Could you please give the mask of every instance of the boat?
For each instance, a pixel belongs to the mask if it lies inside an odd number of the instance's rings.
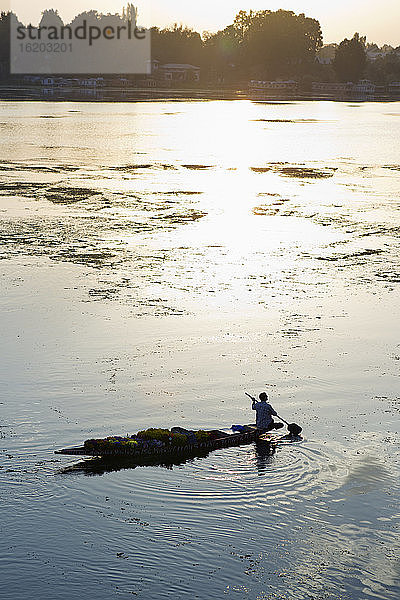
[[[73,447],[56,450],[55,454],[99,457],[104,458],[138,460],[149,459],[162,459],[166,457],[175,457],[202,454],[218,449],[246,444],[262,439],[266,444],[271,444],[271,440],[267,438],[263,439],[263,432],[253,425],[245,425],[241,426],[234,426],[229,430],[213,430],[209,431],[197,430],[188,430],[178,427],[174,427],[170,430],[162,429],[149,429],[130,436],[114,436],[106,438],[86,440],[82,446]]]

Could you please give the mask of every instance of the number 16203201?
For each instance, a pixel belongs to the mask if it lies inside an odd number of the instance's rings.
[[[73,47],[72,43],[57,42],[53,43],[49,42],[35,42],[31,43],[28,42],[19,44],[19,46],[21,53],[65,53],[73,51]]]

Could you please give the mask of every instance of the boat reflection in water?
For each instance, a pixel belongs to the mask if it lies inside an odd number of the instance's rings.
[[[185,455],[158,456],[143,458],[115,457],[106,457],[90,458],[68,466],[58,471],[61,474],[82,474],[90,476],[93,475],[102,475],[106,473],[113,472],[140,467],[159,467],[171,470],[175,467],[187,463],[191,463],[196,459],[207,457],[214,449],[199,451],[195,453]]]
[[[63,468],[58,471],[59,474],[81,474],[89,476],[100,475],[107,473],[130,469],[134,469],[138,467],[160,467],[165,469],[172,470],[178,466],[193,462],[197,459],[205,458],[215,450],[211,449],[209,450],[199,450],[188,455],[172,456],[139,458],[115,457],[103,457],[89,458]],[[288,443],[298,442],[303,439],[299,436],[296,437],[288,435],[275,440],[267,439],[260,439],[253,444],[254,450],[254,461],[259,476],[263,476],[273,462],[276,451],[277,445]]]

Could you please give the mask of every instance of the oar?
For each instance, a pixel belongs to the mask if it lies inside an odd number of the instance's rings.
[[[290,434],[294,436],[299,436],[302,431],[302,427],[295,423],[289,423],[279,415],[276,415],[279,419],[285,423]]]
[[[302,429],[298,424],[294,423],[289,423],[279,415],[276,415],[280,420],[284,422],[287,426],[289,433],[294,436],[299,436],[302,431]],[[246,392],[245,393],[248,397],[254,401],[256,400],[256,399]]]

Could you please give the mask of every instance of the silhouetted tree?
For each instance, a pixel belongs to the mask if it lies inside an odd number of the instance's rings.
[[[176,24],[171,28],[160,29],[154,26],[151,30],[152,54],[152,58],[158,60],[162,63],[187,63],[201,66],[202,58],[203,43],[200,34],[186,27]]]
[[[240,66],[241,50],[240,41],[233,25],[230,25],[223,30],[213,34],[204,34],[204,62],[207,67],[210,78],[221,82],[223,81],[228,82],[229,80],[237,77]]]
[[[343,82],[357,82],[363,74],[366,64],[365,38],[360,38],[359,34],[356,32],[351,40],[345,39],[341,42],[337,49],[333,65],[334,70],[338,79]]]
[[[322,35],[320,25],[317,20],[308,18],[303,14],[297,15],[291,11],[278,10],[274,12],[264,10],[250,14],[250,23],[243,40],[245,61],[247,65],[257,65],[265,70],[272,76],[293,72],[295,66],[310,64],[314,62],[316,52],[322,45]]]
[[[214,64],[220,65],[225,63],[229,66],[235,65],[243,75],[267,75],[272,77],[288,73],[304,71],[314,63],[316,51],[322,46],[322,35],[319,21],[307,17],[303,14],[297,15],[291,11],[278,10],[274,12],[267,10],[265,11],[240,11],[236,16],[232,25],[212,36],[206,40],[206,47],[213,48],[212,58]]]
[[[375,60],[367,63],[366,72],[367,78],[376,83],[381,85],[400,80],[400,57],[395,51]]]

